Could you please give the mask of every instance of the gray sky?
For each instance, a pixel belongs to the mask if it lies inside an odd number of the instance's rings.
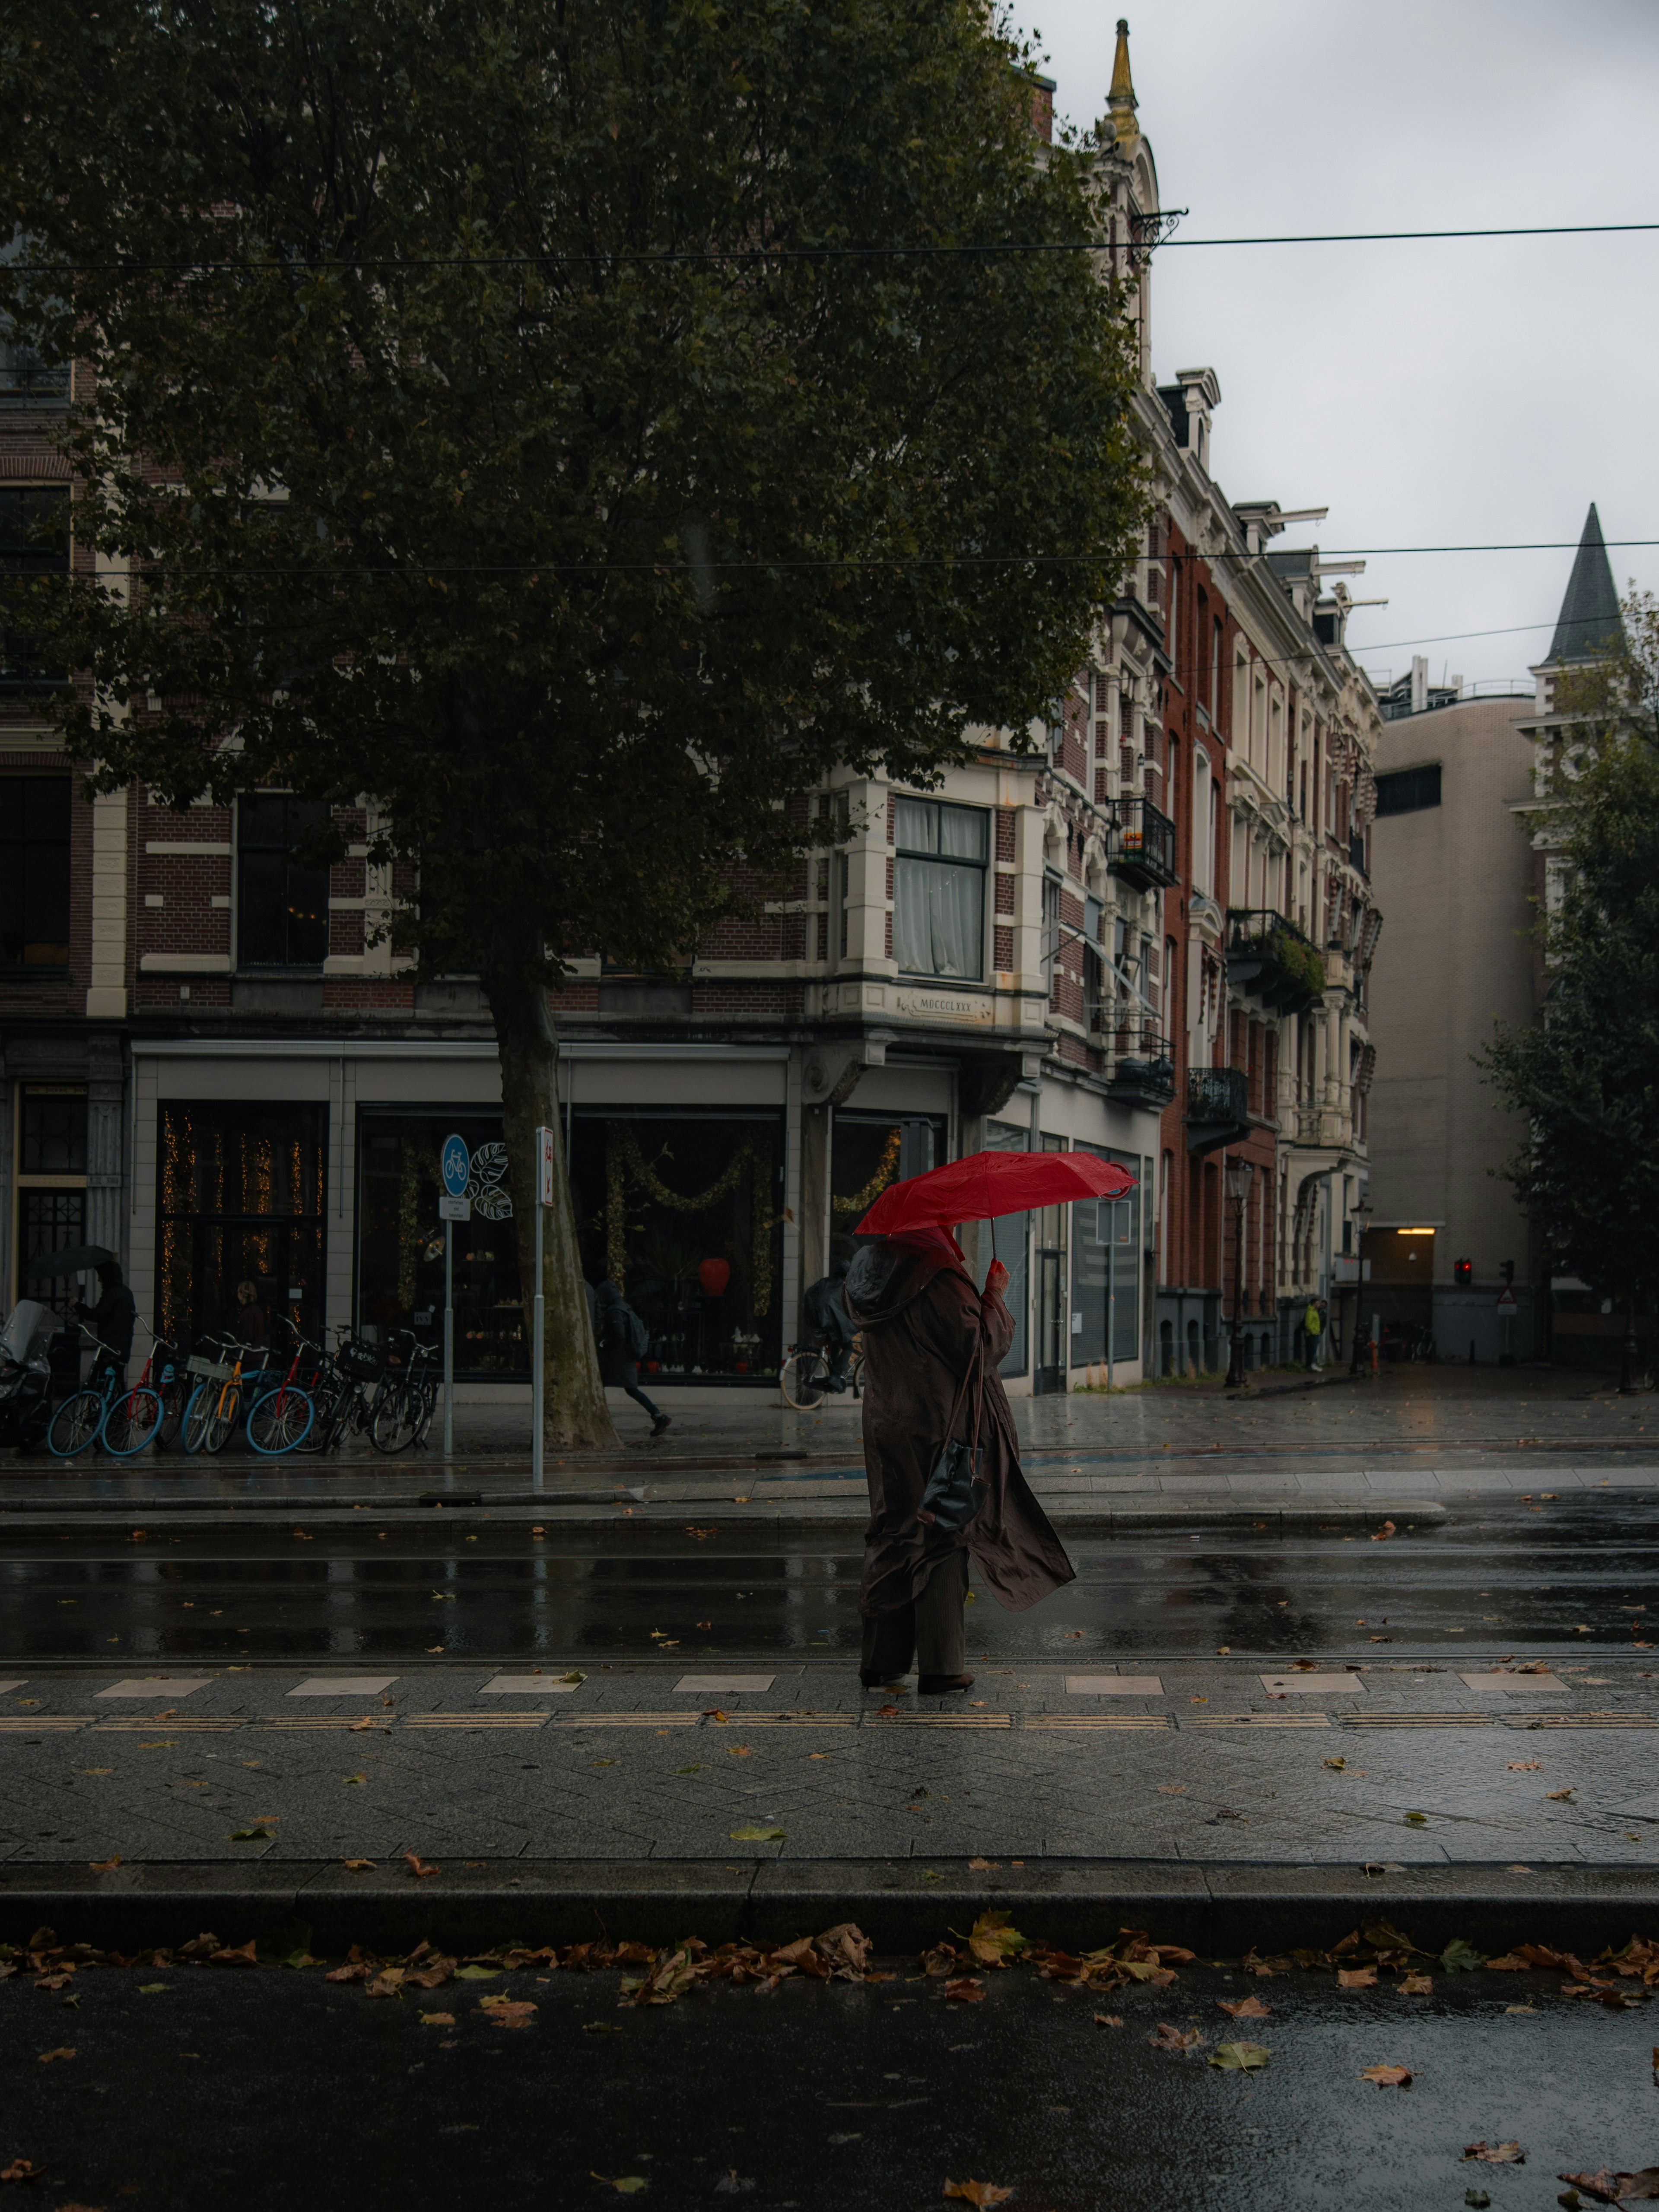
[[[1659,538],[1659,439],[1654,430],[1654,360],[1659,353],[1659,232],[1627,236],[1196,250],[1159,253],[1153,300],[1154,366],[1161,381],[1184,367],[1212,365],[1223,387],[1211,459],[1228,495],[1331,508],[1317,532],[1291,529],[1275,546],[1370,547],[1577,538],[1592,498],[1608,539]],[[1139,123],[1152,145],[1164,205],[1190,209],[1177,234],[1197,236],[1659,219],[1659,4],[1650,0],[1194,0],[1137,14],[1127,0]],[[1520,677],[1546,650],[1572,557],[1565,552],[1372,557],[1352,591],[1390,600],[1352,617],[1350,645],[1379,679],[1406,670],[1414,650],[1468,681]],[[1013,0],[1015,24],[1040,39],[1060,114],[1085,125],[1105,109],[1117,12],[1096,0]],[[1658,547],[1610,549],[1616,582],[1659,588]]]

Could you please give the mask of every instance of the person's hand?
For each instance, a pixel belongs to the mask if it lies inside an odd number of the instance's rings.
[[[994,1260],[988,1272],[985,1282],[985,1294],[1000,1296],[1011,1279],[1010,1270],[998,1259]]]

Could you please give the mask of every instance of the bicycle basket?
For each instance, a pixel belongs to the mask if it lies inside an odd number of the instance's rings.
[[[343,1373],[352,1380],[367,1382],[377,1381],[386,1365],[386,1354],[378,1347],[356,1340],[346,1340],[340,1346],[336,1356],[337,1364]]]

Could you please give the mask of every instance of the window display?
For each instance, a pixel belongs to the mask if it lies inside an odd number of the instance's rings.
[[[1111,1357],[1116,1363],[1132,1362],[1140,1357],[1139,1321],[1141,1259],[1140,1216],[1142,1160],[1139,1156],[1079,1142],[1076,1148],[1124,1167],[1138,1177],[1136,1187],[1120,1200],[1085,1200],[1073,1204],[1073,1308],[1082,1322],[1073,1344],[1073,1364],[1101,1361],[1107,1358],[1109,1296],[1113,1324]]]
[[[244,1102],[206,1103],[165,1102],[161,1109],[155,1328],[171,1342],[190,1345],[201,1336],[239,1328],[237,1285],[252,1280],[264,1316],[283,1316],[315,1341],[323,1325],[325,1230],[325,1139],[322,1106],[300,1103],[262,1107]]]
[[[572,1121],[571,1176],[585,1275],[591,1285],[613,1279],[647,1325],[651,1342],[639,1365],[644,1382],[769,1381],[777,1376],[782,1349],[781,1278],[783,1170],[783,1116],[774,1109],[660,1115],[635,1109],[578,1109]]]
[[[440,1150],[451,1133],[460,1135],[471,1156],[471,1219],[453,1227],[453,1357],[455,1374],[472,1378],[523,1378],[529,1367],[516,1236],[500,1114],[471,1110],[374,1109],[360,1112],[356,1326],[373,1340],[394,1328],[410,1328],[422,1343],[441,1344],[444,1296],[444,1233],[437,1206],[442,1190]]]

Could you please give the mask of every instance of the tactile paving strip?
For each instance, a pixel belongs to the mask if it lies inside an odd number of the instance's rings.
[[[1109,1729],[1168,1730],[1175,1725],[1170,1715],[1099,1715],[1037,1714],[1026,1717],[1024,1727],[1043,1730]]]
[[[286,1715],[268,1717],[261,1724],[269,1729],[311,1732],[367,1731],[376,1728],[388,1731],[393,1724],[393,1716],[387,1712],[380,1715],[349,1716]]]
[[[54,1717],[33,1718],[7,1717],[0,1717],[0,1732],[37,1734],[46,1731],[64,1732],[91,1725],[90,1717]]]
[[[822,1713],[805,1711],[768,1713],[756,1713],[744,1711],[728,1717],[728,1724],[745,1728],[773,1726],[850,1727],[855,1724],[856,1717],[848,1713]]]
[[[1006,1713],[963,1714],[933,1716],[919,1714],[869,1715],[864,1717],[863,1725],[878,1729],[912,1727],[942,1729],[1009,1729],[1012,1725],[1012,1716]]]
[[[152,1716],[143,1718],[98,1719],[91,1724],[95,1732],[143,1733],[148,1735],[173,1733],[227,1732],[240,1729],[246,1723],[238,1718],[206,1719]]]
[[[552,1717],[547,1712],[514,1712],[509,1713],[470,1714],[431,1713],[408,1717],[403,1725],[411,1728],[486,1730],[542,1728]]]
[[[1357,1729],[1404,1728],[1488,1728],[1498,1725],[1497,1717],[1487,1713],[1462,1712],[1431,1713],[1368,1711],[1361,1713],[1345,1713],[1340,1721],[1342,1727]]]
[[[1285,1729],[1326,1729],[1333,1724],[1326,1714],[1272,1715],[1254,1713],[1228,1715],[1181,1715],[1178,1723],[1179,1728],[1224,1728]]]
[[[689,1728],[697,1726],[700,1716],[687,1712],[665,1713],[592,1714],[579,1717],[559,1716],[550,1720],[550,1725],[555,1729],[573,1729],[608,1727]]]
[[[1659,1728],[1659,1719],[1644,1716],[1601,1713],[1553,1713],[1524,1717],[1505,1717],[1502,1724],[1512,1729],[1648,1729]]]

